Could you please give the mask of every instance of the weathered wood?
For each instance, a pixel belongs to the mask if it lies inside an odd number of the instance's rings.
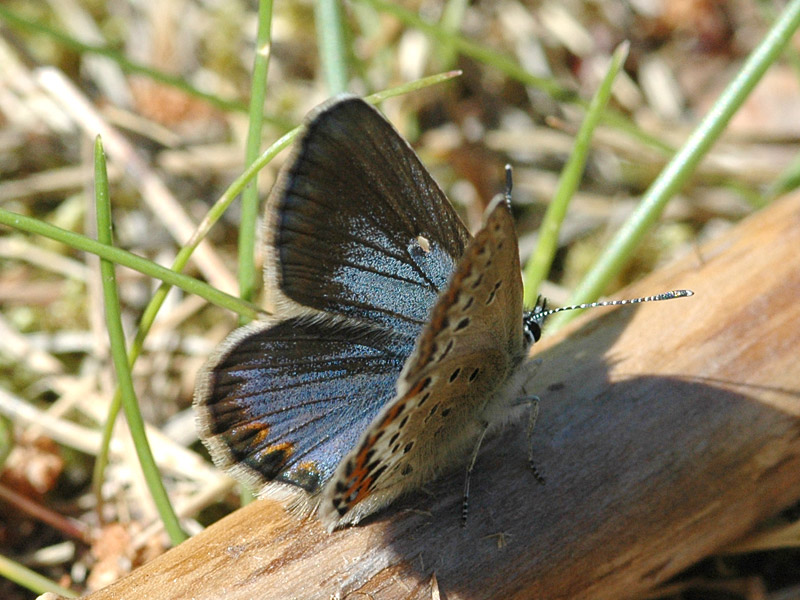
[[[800,194],[764,210],[711,244],[642,282],[632,293],[649,293],[682,287],[694,289],[694,298],[638,307],[600,311],[540,345],[538,353],[543,362],[529,387],[542,397],[535,461],[548,482],[538,486],[527,469],[524,426],[511,426],[494,437],[481,452],[472,481],[471,513],[466,529],[458,525],[463,474],[457,472],[364,524],[328,535],[316,522],[295,520],[274,503],[262,500],[238,511],[108,588],[91,595],[90,599],[251,598],[431,598],[431,574],[447,598],[627,598],[653,586],[748,531],[765,518],[800,498]]]

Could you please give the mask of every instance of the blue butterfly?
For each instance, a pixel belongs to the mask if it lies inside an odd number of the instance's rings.
[[[546,311],[542,303],[524,312],[518,244],[507,196],[498,198],[488,207],[482,227],[473,238],[409,145],[380,113],[358,97],[338,97],[314,110],[266,205],[264,289],[275,315],[235,330],[220,346],[198,376],[195,398],[199,433],[216,463],[259,490],[261,496],[292,498],[294,509],[316,513],[329,528],[359,521],[471,455],[470,469],[486,431],[524,409],[524,362],[531,344],[539,338]]]

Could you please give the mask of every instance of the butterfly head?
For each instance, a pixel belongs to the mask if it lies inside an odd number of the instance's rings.
[[[544,319],[547,314],[546,303],[546,299],[541,296],[539,296],[533,309],[523,313],[523,334],[528,347],[529,347],[540,339],[543,325]]]

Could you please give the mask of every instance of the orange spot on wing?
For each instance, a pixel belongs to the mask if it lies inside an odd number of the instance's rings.
[[[263,444],[266,440],[269,434],[269,428],[263,426],[263,429],[261,425],[252,427],[254,428],[258,427],[258,431],[254,435],[254,443],[259,446]]]
[[[348,481],[350,485],[342,494],[342,498],[349,499],[355,492],[355,497],[351,500],[347,501],[348,510],[356,504],[368,496],[370,488],[373,482],[373,478],[368,476],[368,472],[364,464],[365,460],[364,457],[366,452],[359,453],[357,466],[354,468]]]
[[[297,464],[297,469],[304,471],[311,474],[318,474],[319,472],[318,466],[316,462],[312,461],[304,461]]]
[[[270,427],[262,423],[253,422],[243,425],[237,426],[234,431],[233,437],[240,440],[246,440],[249,448],[254,449],[262,449],[267,442],[270,431]]]
[[[380,425],[381,430],[382,429],[386,428],[390,423],[394,421],[397,417],[404,409],[407,402],[408,394],[397,401],[384,418]],[[377,438],[376,436],[372,436],[364,448],[365,450],[371,447],[375,442]]]
[[[287,459],[289,458],[294,451],[294,444],[290,442],[282,442],[280,443],[271,445],[266,448],[264,452],[271,453],[284,453]]]

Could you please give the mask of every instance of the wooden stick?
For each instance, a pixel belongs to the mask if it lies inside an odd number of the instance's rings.
[[[458,526],[463,468],[366,523],[328,535],[317,522],[296,520],[273,502],[260,501],[243,508],[116,583],[89,596],[92,600],[120,599],[223,598],[227,600],[258,598],[418,598],[427,600],[440,591],[448,598],[616,599],[630,597],[656,585],[752,529],[759,522],[800,498],[800,195],[793,196],[748,219],[727,234],[626,292],[632,296],[680,288],[694,289],[695,297],[663,303],[595,311],[566,332],[537,345],[542,363],[529,387],[542,398],[535,460],[547,483],[539,486],[526,466],[525,422],[510,426],[489,440],[479,456],[472,481],[471,512],[465,529]]]

